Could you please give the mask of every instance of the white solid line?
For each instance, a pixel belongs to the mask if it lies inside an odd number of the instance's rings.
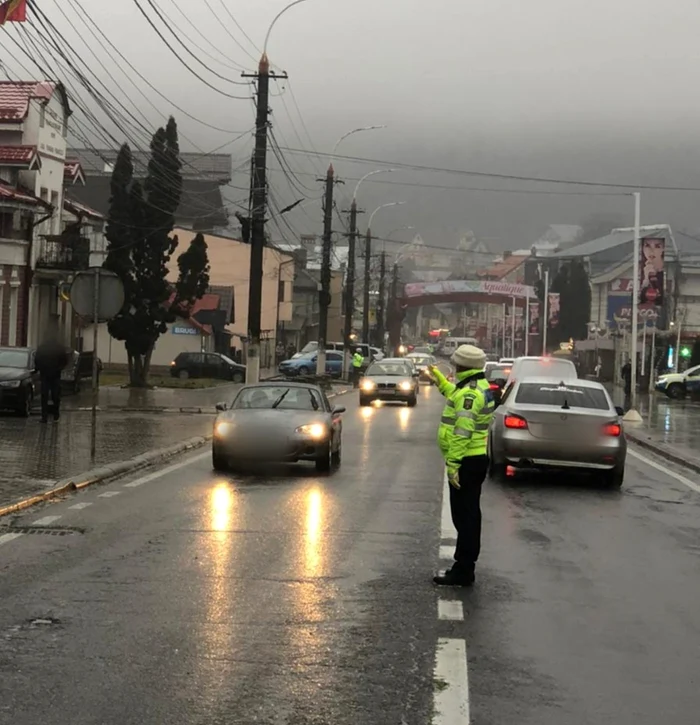
[[[461,601],[457,600],[444,600],[440,599],[438,602],[438,617],[440,620],[463,621],[464,619],[463,605]]]
[[[0,545],[7,543],[17,538],[23,534],[19,533],[8,533],[6,534],[0,535]]]
[[[454,546],[448,545],[441,545],[439,551],[439,555],[441,560],[452,560],[454,553]]]
[[[82,502],[69,507],[69,509],[76,510],[81,510],[88,507],[92,505],[92,503],[90,502]]]
[[[628,448],[628,453],[649,466],[673,478],[695,492],[700,493],[700,485],[681,475],[659,464],[634,450]]]
[[[440,638],[438,642],[434,675],[434,725],[470,725],[470,711],[467,654],[466,642],[462,639],[446,639]]]
[[[32,526],[48,526],[56,521],[62,517],[59,514],[54,516],[46,516],[37,520],[33,522]]]
[[[206,458],[211,457],[211,452],[207,450],[207,452],[199,454],[186,460],[166,467],[153,473],[149,474],[127,484],[124,484],[124,487],[134,488],[166,475],[179,469]]]
[[[455,531],[452,523],[449,493],[448,489],[449,485],[447,478],[447,473],[445,469],[442,491],[441,529],[441,537],[450,539],[455,537],[456,532]]]
[[[100,496],[98,497],[110,498],[115,496],[120,495],[121,492],[117,491],[109,491],[98,495]]]

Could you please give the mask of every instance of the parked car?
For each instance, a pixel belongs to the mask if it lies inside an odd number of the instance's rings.
[[[371,361],[383,359],[384,355],[378,348],[372,347],[364,343],[353,343],[351,347],[352,354],[358,347],[361,351],[364,359],[364,366],[368,365]],[[318,349],[318,341],[311,341],[304,346],[301,351],[294,354],[291,359],[297,359],[309,353],[315,353]],[[329,342],[327,345],[327,351],[335,351],[343,353],[345,346],[343,342]]]
[[[359,402],[361,406],[368,406],[373,400],[406,402],[409,407],[415,407],[419,390],[418,372],[411,362],[403,358],[386,358],[381,361],[371,363],[360,382]]]
[[[552,377],[548,378],[525,378],[516,382],[501,406],[496,409],[489,433],[488,444],[490,478],[497,480],[505,478],[510,467],[513,474],[519,468],[528,470],[583,471],[600,478],[610,488],[619,488],[623,482],[627,447],[621,420],[622,409],[615,407],[603,385],[594,381],[576,379],[565,381]]]
[[[661,375],[655,383],[655,387],[656,391],[664,393],[668,398],[680,399],[686,396],[700,393],[700,365],[690,368],[682,373],[666,373]]]
[[[40,382],[39,375],[35,368],[35,351],[30,348],[11,348],[0,348],[0,409],[13,411],[23,417],[29,417],[34,399],[38,397],[40,390]]]
[[[319,386],[292,382],[268,382],[242,387],[230,406],[220,402],[216,407],[219,413],[214,424],[212,455],[213,469],[223,472],[238,463],[256,462],[265,463],[272,461],[286,462],[309,461],[315,462],[316,470],[325,472],[340,464],[342,447],[342,426],[341,413],[345,412],[345,407],[333,407]]]
[[[219,353],[199,352],[182,352],[171,363],[171,376],[182,379],[195,378],[209,378],[229,380],[236,383],[244,383],[246,378],[246,367]]]
[[[316,373],[318,360],[318,353],[314,351],[295,356],[288,360],[282,361],[278,367],[279,372],[286,376],[308,375],[312,375]],[[334,377],[340,377],[342,373],[343,359],[343,353],[332,350],[326,350],[326,358],[325,373]]]

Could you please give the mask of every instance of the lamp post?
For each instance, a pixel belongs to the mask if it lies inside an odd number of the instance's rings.
[[[624,416],[625,420],[631,422],[641,422],[642,418],[637,410],[637,365],[638,325],[640,281],[639,276],[640,250],[640,204],[641,196],[639,192],[634,192],[634,232],[633,255],[633,292],[630,347],[631,357],[630,363],[631,367],[630,376],[630,408]]]

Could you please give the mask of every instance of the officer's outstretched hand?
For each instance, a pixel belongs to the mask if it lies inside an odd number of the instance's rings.
[[[436,365],[434,364],[430,364],[427,369],[432,379],[435,380],[437,379],[436,372],[438,369]]]
[[[454,488],[458,490],[461,488],[459,481],[459,469],[447,468],[448,477],[448,481],[450,485]]]

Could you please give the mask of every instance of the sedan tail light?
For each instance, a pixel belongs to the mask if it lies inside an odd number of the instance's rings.
[[[491,391],[495,391],[500,389],[500,386],[496,384],[492,383],[489,386],[489,387]]]
[[[617,423],[608,423],[603,428],[603,433],[605,436],[616,437],[620,437],[622,430],[622,426]]]
[[[506,428],[515,429],[527,429],[528,425],[526,420],[520,416],[516,415],[506,415],[504,419],[504,424]]]

